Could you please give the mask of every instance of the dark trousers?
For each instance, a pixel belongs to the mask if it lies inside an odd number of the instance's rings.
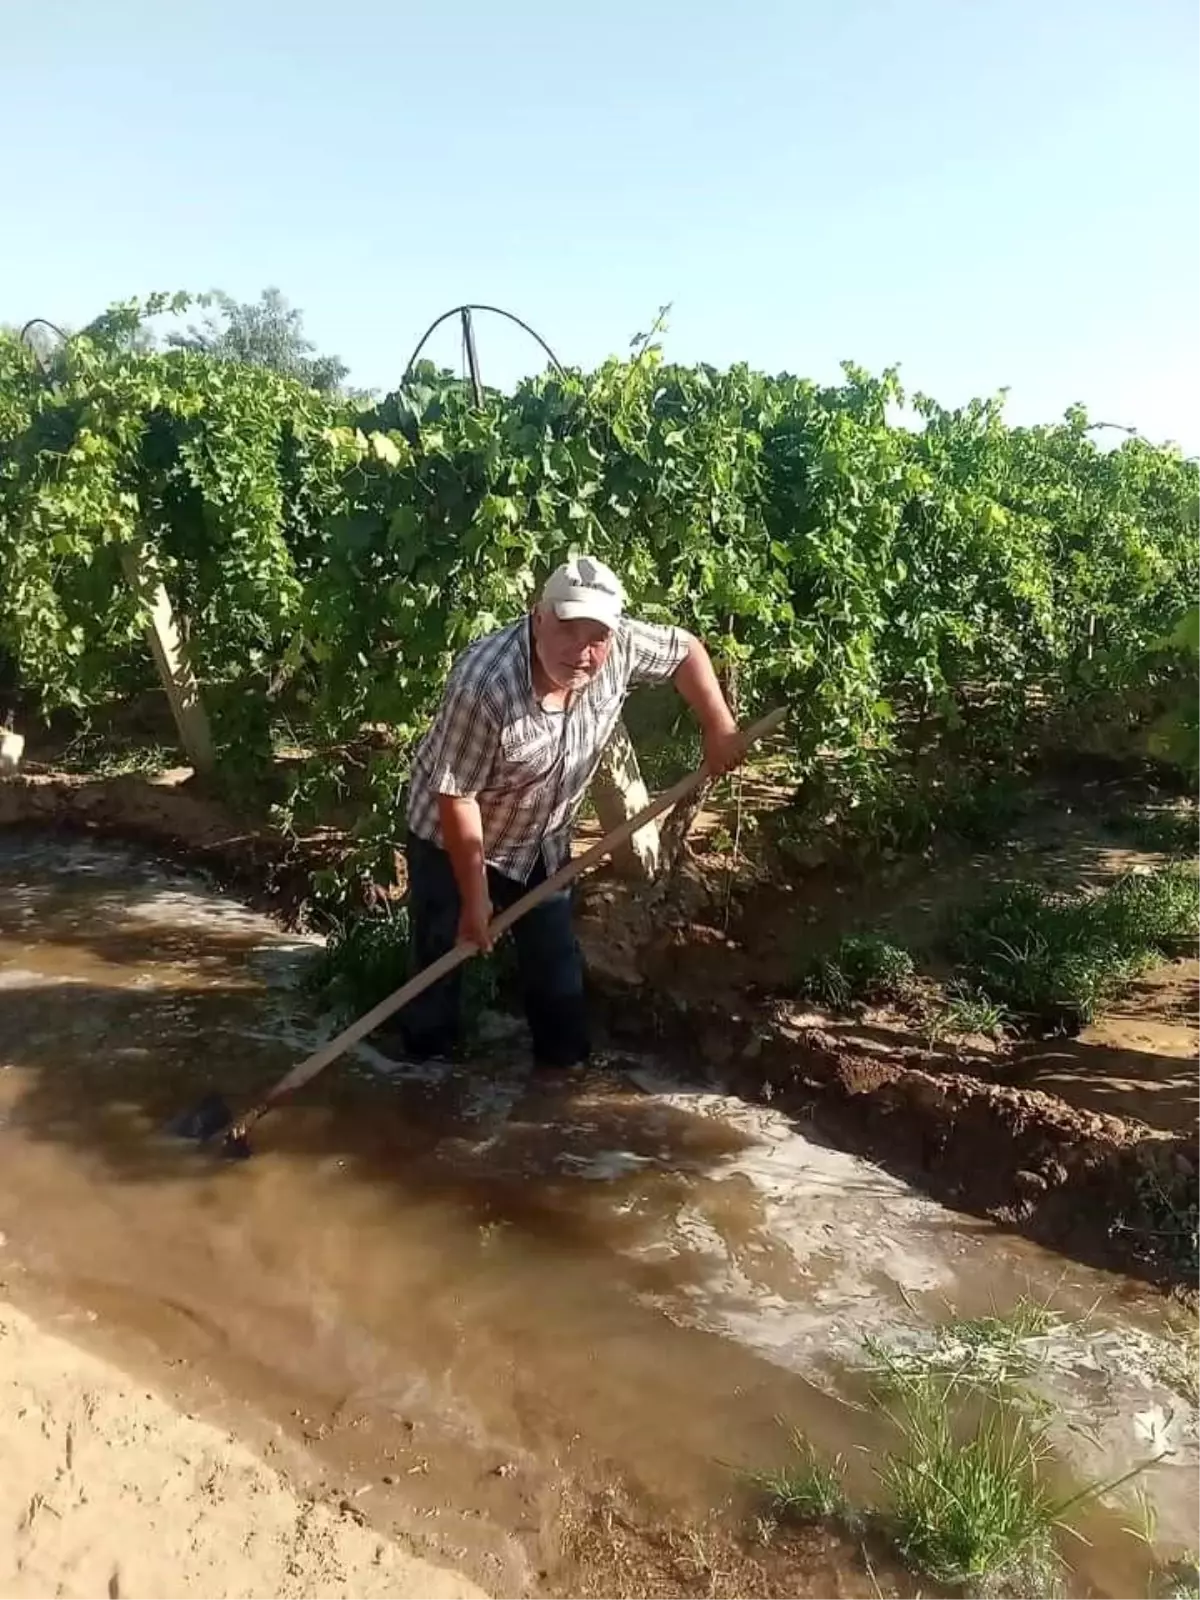
[[[581,954],[572,930],[570,894],[563,890],[524,915],[512,928],[535,1061],[547,1067],[566,1067],[586,1059],[590,1052]],[[429,842],[410,834],[407,845],[413,972],[421,970],[455,946],[461,899],[447,852]],[[462,971],[461,967],[418,996],[398,1017],[406,1051],[417,1058],[453,1054],[459,1045]],[[504,910],[547,876],[540,857],[537,867],[524,884],[488,867],[489,892],[494,911]]]

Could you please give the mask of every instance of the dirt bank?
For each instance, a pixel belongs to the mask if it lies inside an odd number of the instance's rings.
[[[748,1099],[763,1101],[801,1117],[826,1135],[911,1181],[949,1205],[991,1218],[1081,1260],[1194,1292],[1194,1276],[1161,1246],[1163,1226],[1195,1205],[1197,1170],[1195,1140],[1159,1134],[1109,1115],[1079,1112],[1047,1093],[1016,1089],[947,1070],[943,1061],[927,1053],[895,1051],[886,1059],[848,1052],[819,1031],[764,1012],[733,1016],[722,1006],[655,996],[653,1021],[626,996],[608,989],[606,1009],[610,1029],[632,1042],[652,1037],[674,1049],[719,1064],[724,1081]]]
[[[1176,1234],[1196,1214],[1197,1164],[1194,1137],[1157,1131],[1133,1119],[1076,1108],[1057,1095],[1006,1083],[985,1064],[887,1040],[887,1049],[864,1048],[805,1024],[802,1013],[754,991],[745,951],[735,953],[697,904],[703,890],[694,882],[673,906],[604,878],[592,880],[583,897],[580,931],[599,1003],[615,1037],[631,1043],[662,1042],[715,1068],[744,1095],[810,1117],[815,1127],[963,1210],[991,1217],[1083,1260],[1128,1271],[1160,1284],[1194,1287],[1194,1272],[1176,1246]],[[99,780],[36,771],[0,783],[0,824],[87,831],[142,843],[175,862],[201,866],[245,897],[293,923],[301,911],[311,869],[337,855],[341,842],[328,833],[289,843],[265,827],[250,827],[172,772],[153,781],[133,777]]]
[[[354,1515],[305,1496],[224,1430],[178,1410],[109,1363],[53,1334],[12,1305],[0,1301],[0,1458],[0,1589],[7,1596],[344,1596],[435,1597],[462,1600],[483,1594],[464,1577],[438,1568],[363,1525]]]

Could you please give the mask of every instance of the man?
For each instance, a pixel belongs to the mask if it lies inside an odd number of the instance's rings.
[[[624,615],[625,593],[614,572],[597,560],[581,556],[554,571],[531,615],[472,644],[454,663],[437,717],[415,756],[408,807],[409,904],[415,968],[424,968],[460,941],[486,951],[490,919],[560,867],[569,856],[572,823],[631,686],[671,680],[700,722],[708,770],[720,775],[741,761],[742,741],[703,644],[683,630],[635,621]],[[528,912],[513,929],[535,1060],[540,1067],[568,1067],[587,1059],[589,1043],[581,958],[571,927],[569,894],[565,890]],[[413,1001],[399,1019],[407,1053],[418,1058],[451,1054],[458,1043],[460,973],[453,973]]]

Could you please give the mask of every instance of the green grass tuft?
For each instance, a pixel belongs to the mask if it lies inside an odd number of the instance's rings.
[[[857,1002],[880,1002],[902,998],[914,974],[914,961],[908,951],[876,935],[853,935],[842,938],[832,951],[814,961],[801,978],[800,991],[809,998],[840,1011]]]
[[[941,1393],[921,1385],[910,1385],[894,1420],[901,1436],[901,1448],[888,1454],[878,1474],[887,1499],[891,1533],[899,1553],[912,1567],[938,1584],[955,1585],[983,1579],[1038,1579],[1038,1585],[1022,1592],[1048,1594],[1058,1562],[1053,1542],[1058,1510],[1042,1476],[1050,1454],[1043,1428],[1016,1410],[988,1409],[971,1430],[960,1437]]]
[[[1008,1311],[974,1318],[955,1318],[935,1329],[930,1342],[918,1348],[890,1345],[868,1336],[863,1344],[873,1382],[884,1392],[904,1393],[912,1382],[941,1379],[944,1393],[982,1391],[997,1392],[1034,1370],[1042,1354],[1031,1342],[1069,1326],[1048,1304],[1022,1295]]]
[[[795,1459],[777,1470],[752,1473],[749,1481],[768,1498],[771,1513],[781,1521],[810,1522],[844,1517],[849,1509],[843,1485],[844,1461],[839,1455],[831,1464],[821,1460],[806,1437],[794,1429],[789,1437]]]
[[[973,1318],[955,1319],[946,1330],[963,1343],[973,1348],[987,1347],[1009,1349],[1025,1340],[1044,1336],[1062,1325],[1062,1317],[1045,1303],[1022,1294],[1008,1312]]]
[[[1094,1480],[1066,1496],[1056,1493],[1050,1476],[1054,1456],[1047,1436],[1054,1412],[1045,1400],[1009,1379],[1029,1369],[1036,1355],[1027,1344],[1065,1325],[1048,1304],[1024,1296],[1006,1313],[954,1320],[933,1331],[928,1350],[900,1350],[866,1339],[873,1399],[893,1428],[894,1442],[875,1471],[882,1491],[875,1506],[856,1509],[845,1496],[843,1462],[822,1463],[802,1434],[792,1434],[795,1462],[777,1472],[754,1474],[752,1481],[769,1495],[773,1516],[804,1521],[835,1518],[847,1526],[865,1520],[922,1579],[974,1593],[1055,1594],[1063,1568],[1057,1546],[1059,1534],[1071,1532],[1070,1513],[1138,1478],[1154,1461],[1144,1461],[1110,1481]]]
[[[960,912],[950,932],[949,947],[961,966],[961,979],[1018,1015],[1056,1026],[1078,1027],[1094,1019],[1105,1002],[1142,971],[1196,937],[1200,919],[1200,883],[1193,865],[1176,862],[1155,873],[1128,875],[1095,896],[1057,894],[1036,883],[1019,883],[1002,887]]]
[[[972,989],[964,985],[952,986],[940,1005],[935,1008],[927,1018],[927,1032],[931,1041],[947,1037],[978,1035],[997,1038],[1012,1019],[1006,1008],[980,989]]]
[[[1200,1329],[1194,1313],[1179,1312],[1169,1317],[1160,1339],[1160,1353],[1154,1369],[1159,1380],[1175,1392],[1185,1397],[1193,1407],[1200,1405]]]

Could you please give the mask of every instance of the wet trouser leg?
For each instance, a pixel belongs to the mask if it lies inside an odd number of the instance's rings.
[[[413,976],[425,969],[456,944],[461,901],[447,852],[412,834],[407,842],[408,884],[408,909],[410,928],[410,965]],[[406,1052],[417,1059],[452,1055],[458,1043],[462,977],[461,966],[416,997],[398,1014],[397,1021]]]
[[[562,1068],[587,1058],[590,1045],[581,954],[572,929],[570,893],[562,890],[522,917],[513,928],[526,1013],[531,1030],[535,1060],[541,1065]],[[422,970],[454,946],[457,935],[460,899],[450,859],[444,849],[412,836],[408,841],[409,897],[413,971]],[[407,1052],[418,1057],[453,1054],[460,1040],[461,967],[418,996],[398,1017]],[[488,868],[489,893],[495,910],[504,910],[546,877],[541,860],[526,882],[520,882]]]
[[[590,1046],[582,956],[572,928],[570,892],[562,889],[521,918],[513,928],[527,1019],[530,1027],[535,1061],[545,1067],[567,1067],[587,1059]],[[541,860],[524,885],[494,873],[490,879],[493,902],[500,910],[545,879],[546,873]]]

